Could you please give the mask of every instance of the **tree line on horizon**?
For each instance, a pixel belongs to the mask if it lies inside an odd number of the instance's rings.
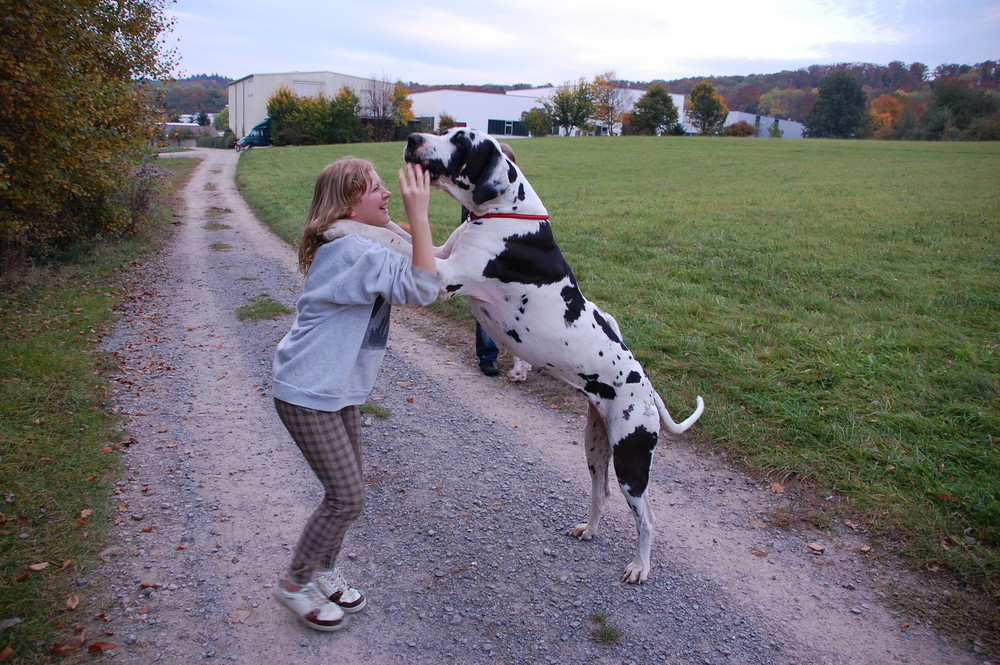
[[[818,101],[822,85],[833,73],[846,72],[860,87],[869,108],[856,129],[845,135],[892,139],[1000,139],[1000,119],[989,120],[1000,104],[1000,63],[994,59],[975,64],[943,64],[931,69],[923,63],[891,62],[887,65],[868,63],[844,63],[812,66],[769,74],[696,77],[645,82],[614,79],[593,82],[627,89],[648,91],[662,87],[672,94],[682,94],[690,98],[693,92],[704,91],[706,83],[718,95],[728,111],[738,111],[800,122],[809,126],[809,115]],[[202,74],[162,85],[160,91],[168,114],[219,112],[227,105],[226,88],[231,80],[223,76]],[[428,85],[411,82],[399,84],[409,93],[445,89],[502,94],[510,90],[533,89],[533,85],[463,84]],[[539,128],[546,119],[535,114],[529,121]],[[813,134],[844,136],[843,132],[831,134],[823,130]],[[651,102],[661,105],[662,99],[657,94]],[[580,85],[567,83],[556,90]]]

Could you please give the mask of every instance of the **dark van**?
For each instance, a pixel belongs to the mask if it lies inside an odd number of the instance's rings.
[[[268,146],[271,142],[270,119],[268,118],[256,125],[241,139],[235,145],[237,151],[247,149],[254,147]]]

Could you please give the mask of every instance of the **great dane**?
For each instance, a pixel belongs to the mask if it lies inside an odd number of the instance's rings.
[[[681,434],[697,421],[705,408],[701,396],[696,398],[696,410],[679,424],[673,420],[637,359],[627,348],[615,319],[585,298],[554,239],[547,210],[516,164],[503,155],[496,140],[480,131],[456,127],[443,135],[411,134],[403,158],[429,170],[433,184],[471,211],[470,219],[459,226],[436,252],[442,299],[468,295],[475,316],[487,333],[510,353],[581,391],[589,399],[585,436],[586,456],[593,483],[589,520],[569,530],[571,536],[588,541],[596,534],[610,491],[609,467],[613,463],[619,486],[634,514],[639,541],[634,559],[624,570],[623,582],[641,583],[647,580],[655,518],[648,496],[649,472],[661,422],[670,433]],[[409,254],[409,235],[394,224],[387,230],[341,219],[325,234],[328,241],[354,232]]]

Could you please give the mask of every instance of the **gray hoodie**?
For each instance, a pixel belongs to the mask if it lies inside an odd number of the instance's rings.
[[[438,278],[428,272],[413,266],[410,259],[360,236],[350,235],[326,243],[318,248],[305,280],[304,291],[297,304],[297,313],[291,329],[278,344],[273,365],[274,384],[272,396],[285,402],[316,410],[334,412],[347,406],[363,404],[372,388],[385,354],[391,305],[429,305],[436,300],[439,290]]]

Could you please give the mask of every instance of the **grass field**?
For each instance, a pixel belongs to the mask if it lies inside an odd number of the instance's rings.
[[[64,265],[23,270],[17,283],[4,283],[0,291],[0,599],[0,662],[54,663],[53,643],[74,634],[70,627],[79,620],[92,589],[76,582],[102,563],[97,554],[106,547],[106,529],[117,506],[112,499],[113,483],[122,472],[121,460],[114,452],[126,439],[119,416],[113,414],[110,381],[102,375],[111,366],[98,350],[103,336],[117,319],[116,307],[127,294],[127,273],[133,260],[152,247],[153,232],[121,242],[101,244],[92,255]],[[164,187],[172,189],[185,179],[199,160],[178,158],[166,165],[175,173]],[[160,206],[155,228],[169,228],[170,211]],[[82,597],[81,610],[72,611]]]
[[[1000,181],[1000,144],[615,137],[513,141],[520,165],[548,207],[557,239],[586,295],[617,317],[629,346],[645,366],[673,413],[684,416],[700,393],[708,408],[693,432],[769,477],[807,479],[822,496],[838,496],[865,520],[882,548],[899,548],[915,565],[948,567],[961,578],[1000,596]],[[291,243],[300,232],[319,169],[347,153],[373,160],[391,190],[395,190],[402,143],[258,150],[242,155],[237,180],[256,211]],[[459,206],[444,194],[434,192],[431,214],[438,242],[456,225]],[[393,219],[404,219],[398,195],[390,201]]]

